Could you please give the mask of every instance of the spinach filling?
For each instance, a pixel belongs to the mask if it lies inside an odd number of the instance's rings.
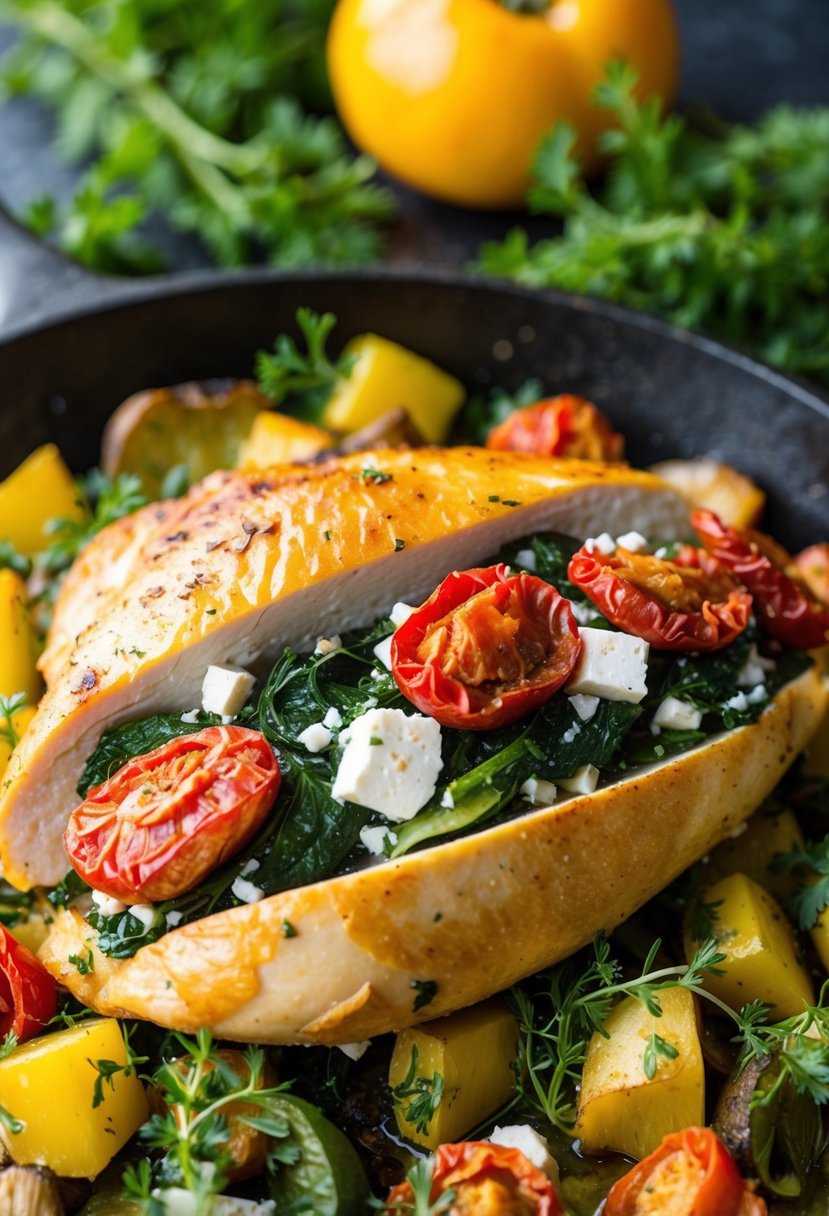
[[[648,667],[648,695],[641,704],[601,699],[592,717],[583,722],[563,691],[521,721],[489,733],[442,729],[442,780],[430,802],[412,819],[398,826],[360,805],[335,801],[331,791],[340,756],[336,741],[320,752],[310,753],[299,737],[334,708],[343,729],[371,708],[413,709],[375,657],[374,646],[392,633],[393,624],[387,619],[346,636],[339,650],[302,656],[287,648],[270,673],[257,700],[249,703],[235,721],[261,731],[276,751],[282,772],[282,787],[273,815],[244,850],[192,891],[155,906],[155,918],[149,927],[129,911],[106,917],[96,906],[87,914],[104,954],[125,959],[173,927],[243,903],[232,890],[235,880],[247,875],[264,896],[325,879],[365,864],[368,855],[360,840],[360,830],[376,824],[390,827],[385,853],[392,857],[477,827],[525,813],[530,807],[520,788],[530,778],[559,783],[590,763],[611,779],[628,769],[686,751],[712,733],[754,722],[779,688],[808,668],[811,659],[803,652],[779,650],[761,688],[738,690],[738,679],[755,647],[762,654],[765,644],[755,622],[727,649],[707,655],[682,655],[651,651]],[[197,731],[219,719],[200,712],[192,722],[168,713],[106,731],[86,765],[78,790],[82,796],[129,760],[181,734]],[[567,563],[580,542],[548,532],[506,546],[497,557],[516,569],[525,568],[557,586],[591,627],[613,628],[566,578]],[[664,696],[679,696],[703,712],[699,730],[652,730],[653,715]]]

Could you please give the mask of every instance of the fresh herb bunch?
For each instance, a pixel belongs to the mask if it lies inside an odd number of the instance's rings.
[[[720,974],[719,966],[725,959],[713,937],[701,944],[689,963],[655,967],[663,943],[655,939],[637,975],[627,978],[603,934],[595,939],[590,956],[579,955],[512,988],[511,997],[519,1020],[519,1056],[516,1066],[516,1095],[510,1106],[520,1105],[541,1116],[565,1133],[572,1134],[576,1115],[576,1092],[592,1034],[607,1034],[604,1025],[614,1004],[624,997],[635,997],[657,1019],[662,1013],[658,993],[673,988],[684,988],[715,1007],[735,1025],[734,1042],[740,1045],[738,1068],[743,1069],[751,1059],[775,1059],[779,1072],[773,1091],[763,1099],[770,1102],[786,1079],[791,1081],[797,1093],[808,1095],[817,1105],[829,1104],[829,981],[823,986],[817,1003],[795,1016],[776,1023],[768,1022],[770,1007],[756,1000],[737,1012],[705,988],[706,974]],[[645,1077],[655,1076],[660,1058],[676,1059],[676,1049],[655,1032],[645,1041],[642,1064]]]
[[[200,1029],[194,1041],[176,1033],[169,1037],[185,1054],[178,1059],[163,1063],[148,1080],[164,1097],[164,1109],[152,1115],[139,1131],[139,1140],[158,1155],[152,1165],[147,1158],[128,1168],[124,1176],[125,1194],[140,1201],[149,1214],[166,1211],[156,1192],[181,1187],[190,1193],[197,1216],[206,1216],[212,1205],[212,1198],[223,1191],[233,1162],[227,1150],[228,1114],[241,1102],[258,1108],[259,1115],[236,1115],[246,1123],[280,1139],[288,1136],[290,1130],[284,1121],[268,1118],[268,1104],[284,1092],[287,1086],[262,1086],[266,1058],[261,1048],[249,1046],[244,1054],[246,1076],[238,1073],[216,1049],[209,1031]],[[107,1078],[99,1067],[99,1080],[104,1084]]]
[[[356,356],[342,354],[333,361],[327,353],[327,341],[338,320],[330,311],[320,315],[306,307],[299,307],[296,313],[296,322],[303,342],[299,344],[288,334],[282,333],[276,338],[272,352],[258,351],[256,357],[256,372],[258,389],[278,406],[288,397],[299,399],[292,402],[294,415],[316,416],[338,382],[349,376],[356,362]]]
[[[658,98],[639,105],[631,95],[637,73],[618,62],[608,67],[606,81],[597,89],[596,100],[610,111],[619,128],[604,133],[600,144],[612,158],[603,182],[593,194],[584,185],[574,151],[575,131],[561,123],[543,140],[535,161],[535,184],[528,195],[531,209],[563,219],[563,234],[530,245],[525,230],[514,229],[502,243],[486,245],[480,256],[480,269],[538,287],[551,287],[607,298],[749,347],[774,365],[829,381],[829,141],[829,108],[799,112],[783,106],[771,112],[753,128],[714,126],[705,135],[680,114],[662,115]]]
[[[57,148],[68,161],[90,163],[70,204],[62,209],[50,197],[34,201],[25,218],[38,233],[53,236],[64,250],[96,269],[119,272],[157,270],[161,259],[139,231],[149,212],[162,212],[176,229],[196,235],[220,264],[238,265],[260,254],[280,265],[368,261],[379,253],[379,226],[390,217],[389,193],[370,182],[375,166],[369,158],[350,156],[335,119],[307,114],[304,103],[319,108],[328,105],[323,38],[334,0],[130,0],[0,0],[0,18],[16,25],[22,37],[5,58],[2,75],[7,93],[36,96],[58,112]]]

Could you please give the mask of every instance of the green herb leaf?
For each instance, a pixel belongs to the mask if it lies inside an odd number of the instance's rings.
[[[436,1070],[430,1079],[419,1074],[419,1052],[416,1044],[413,1043],[409,1067],[403,1080],[391,1090],[393,1097],[398,1104],[403,1104],[402,1109],[403,1118],[415,1126],[416,1131],[421,1134],[428,1134],[431,1122],[443,1098],[444,1090],[444,1082],[442,1077]]]
[[[336,324],[336,317],[331,313],[317,314],[308,308],[300,307],[296,313],[296,321],[304,342],[305,350],[301,351],[294,339],[286,334],[280,334],[275,341],[273,353],[258,351],[256,358],[257,382],[261,392],[278,404],[291,397],[299,397],[304,400],[307,412],[318,413],[336,385],[349,376],[356,362],[356,356],[341,355],[335,362],[330,359],[326,351],[328,337]]]

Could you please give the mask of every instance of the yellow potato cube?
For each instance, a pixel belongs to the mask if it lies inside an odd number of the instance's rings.
[[[26,1042],[0,1062],[0,1104],[25,1126],[16,1135],[2,1128],[2,1136],[14,1161],[21,1164],[42,1164],[61,1176],[94,1178],[148,1117],[149,1111],[143,1085],[134,1073],[117,1072],[101,1085],[101,1102],[93,1107],[98,1059],[127,1065],[127,1054],[119,1023],[112,1019],[96,1019]]]
[[[704,898],[707,903],[715,904],[713,932],[725,960],[719,966],[724,974],[706,973],[704,987],[736,1010],[756,999],[772,1005],[775,1020],[795,1015],[814,1000],[811,980],[798,958],[794,931],[777,902],[747,875],[738,872],[705,889]],[[685,949],[690,960],[696,945],[686,932]]]
[[[0,695],[9,697],[18,692],[26,692],[29,702],[36,702],[41,690],[41,681],[36,667],[37,649],[37,638],[27,605],[26,585],[20,575],[8,568],[1,568],[0,573]]]
[[[609,1038],[596,1032],[590,1039],[583,1072],[575,1133],[588,1152],[611,1149],[640,1160],[654,1150],[666,1134],[705,1122],[704,1065],[697,1029],[694,997],[687,989],[675,988],[658,994],[663,1016],[655,1017],[634,997],[626,997],[611,1012],[604,1026]],[[669,1045],[668,1054],[653,1054],[654,1073],[650,1079],[645,1072],[645,1052],[653,1034]]]
[[[19,552],[26,555],[35,554],[47,546],[51,540],[46,526],[52,519],[65,518],[81,521],[85,516],[86,510],[78,495],[72,476],[54,444],[46,444],[35,450],[0,485],[0,538],[10,541]]]
[[[391,341],[370,333],[359,336],[348,343],[344,353],[358,357],[350,375],[337,385],[324,411],[323,424],[335,431],[352,432],[373,422],[389,410],[398,407],[404,407],[418,431],[429,443],[443,443],[446,439],[453,420],[465,397],[465,389],[459,381],[428,360]]]
[[[514,1016],[499,1001],[488,1001],[469,1009],[398,1033],[390,1065],[389,1082],[393,1092],[395,1114],[400,1132],[414,1142],[432,1150],[442,1143],[458,1141],[472,1128],[499,1108],[512,1094],[515,1080],[512,1065],[517,1053],[518,1033]],[[407,1117],[420,1080],[428,1088],[436,1073],[443,1080],[443,1093],[440,1102],[429,1118],[427,1130],[418,1130],[415,1119]]]
[[[255,417],[250,431],[240,450],[238,464],[240,469],[263,469],[282,464],[312,459],[321,452],[333,446],[332,436],[321,428],[273,411],[260,411]]]
[[[789,808],[760,808],[749,820],[743,832],[725,840],[712,851],[702,870],[702,878],[706,886],[738,872],[746,875],[772,894],[775,899],[785,903],[799,886],[798,876],[791,868],[776,870],[771,867],[776,855],[798,850],[804,847],[803,835],[794,813]]]

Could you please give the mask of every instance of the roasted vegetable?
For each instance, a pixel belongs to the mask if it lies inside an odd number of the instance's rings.
[[[48,545],[50,537],[48,524],[55,519],[67,519],[80,522],[86,516],[86,510],[70,473],[54,444],[46,444],[32,452],[0,485],[0,538],[10,542],[20,553],[27,555],[36,554]]]
[[[326,430],[272,410],[262,410],[255,415],[249,434],[240,448],[237,463],[240,469],[262,469],[277,465],[309,460],[333,445],[333,438]]]
[[[757,811],[747,823],[744,831],[723,841],[712,852],[702,868],[702,881],[708,886],[738,872],[747,876],[766,890],[777,900],[785,904],[797,888],[798,879],[791,869],[772,866],[775,857],[803,847],[803,835],[793,811],[772,804]]]
[[[703,898],[713,918],[713,934],[725,959],[718,969],[723,974],[707,973],[704,984],[707,989],[736,1010],[756,999],[772,1005],[775,1019],[782,1019],[800,1012],[814,1000],[810,978],[798,958],[793,930],[778,903],[751,878],[738,872],[705,889]],[[685,944],[689,959],[693,955],[694,946],[689,923],[686,927]]]
[[[60,1175],[71,1177],[95,1177],[147,1118],[148,1108],[143,1086],[130,1065],[119,1022],[111,1019],[94,1019],[33,1040],[17,1048],[0,1061],[0,1102],[14,1122],[5,1124],[0,1132],[16,1163],[46,1165]],[[110,1074],[105,1080],[100,1065]]]
[[[125,400],[110,417],[103,434],[101,461],[104,470],[111,478],[128,471],[139,476],[145,493],[150,498],[162,498],[165,479],[172,470],[181,467],[186,473],[187,481],[195,482],[216,469],[232,468],[236,465],[240,449],[250,431],[258,412],[267,409],[270,403],[250,381],[208,380],[141,392]]]
[[[614,1008],[604,1024],[605,1035],[597,1031],[590,1041],[583,1071],[575,1132],[587,1152],[611,1149],[639,1159],[653,1152],[667,1134],[704,1121],[704,1066],[698,1033],[694,997],[687,989],[676,988],[660,993],[661,1017],[654,1016],[636,997],[627,997]]]
[[[12,1165],[0,1172],[0,1212],[5,1216],[64,1216],[64,1208],[56,1178],[50,1170],[30,1166]]]
[[[721,1093],[714,1116],[714,1127],[745,1175],[758,1178],[765,1188],[782,1197],[795,1198],[802,1193],[807,1173],[821,1152],[824,1141],[822,1115],[811,1094],[798,1093],[788,1072],[781,1080],[779,1062],[773,1055],[753,1059],[741,1069],[734,1072]]]
[[[686,497],[691,506],[706,508],[714,512],[729,526],[741,528],[750,527],[758,522],[765,504],[765,493],[748,478],[730,466],[708,458],[664,461],[652,467],[652,471],[667,481]]]
[[[375,334],[363,334],[351,340],[343,353],[355,359],[348,376],[337,381],[323,414],[322,423],[335,431],[350,433],[366,426],[394,407],[404,407],[419,432],[429,443],[443,443],[446,439],[453,419],[465,397],[465,390],[459,381],[422,356]]]
[[[402,1135],[432,1150],[442,1143],[457,1141],[501,1106],[511,1094],[514,1084],[513,1064],[516,1058],[518,1034],[515,1018],[499,1001],[487,1001],[470,1009],[398,1033],[388,1075],[397,1123]]]
[[[9,568],[1,568],[0,573],[0,695],[9,698],[22,691],[30,703],[36,703],[41,690],[41,681],[36,667],[37,649],[37,639],[28,609],[25,583],[19,575]]]
[[[313,1212],[314,1216],[363,1216],[367,1208],[369,1189],[365,1173],[355,1150],[344,1134],[313,1105],[289,1094],[284,1094],[270,1101],[266,1112],[277,1122],[288,1126],[288,1137],[277,1142],[283,1149],[279,1167],[271,1179],[271,1191],[278,1212]]]

